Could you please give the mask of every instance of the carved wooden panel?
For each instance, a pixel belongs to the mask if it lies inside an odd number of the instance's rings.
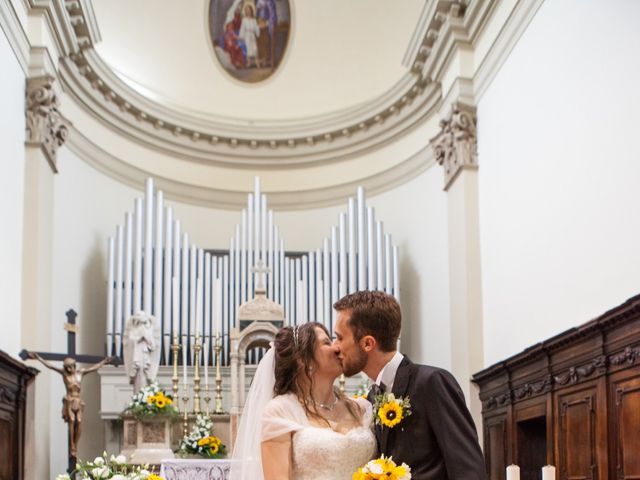
[[[15,434],[12,422],[6,419],[0,419],[0,451],[5,461],[0,461],[0,480],[7,480],[16,478],[18,472],[15,460],[14,443],[13,441]]]
[[[640,479],[640,376],[612,384],[612,389],[614,393],[613,436],[612,443],[616,451],[616,466],[615,471],[617,479]]]
[[[596,433],[595,410],[596,392],[594,388],[566,395],[562,395],[558,397],[559,420],[558,441],[560,480],[568,480],[588,479],[593,480],[597,477],[596,452]]]
[[[485,423],[484,444],[485,461],[489,480],[504,480],[507,463],[507,420],[506,414],[492,418]]]

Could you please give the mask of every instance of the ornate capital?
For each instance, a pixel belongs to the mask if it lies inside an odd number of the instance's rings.
[[[57,163],[56,158],[58,149],[65,141],[68,135],[68,129],[70,122],[63,117],[59,110],[59,100],[53,88],[54,78],[49,76],[40,77],[27,79],[26,90],[26,144],[41,147],[53,171],[57,174]]]
[[[455,105],[448,117],[440,121],[441,132],[430,141],[437,163],[444,167],[445,179],[445,190],[447,190],[463,167],[477,169],[477,142],[475,109],[467,106]]]

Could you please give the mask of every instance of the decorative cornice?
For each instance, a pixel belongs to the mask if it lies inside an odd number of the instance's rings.
[[[351,181],[329,187],[299,191],[269,191],[269,203],[273,208],[281,210],[296,210],[320,208],[342,204],[359,186],[363,186],[369,196],[374,196],[385,192],[405,183],[423,173],[434,164],[431,147],[427,146],[402,162],[386,170]],[[149,173],[115,157],[90,140],[72,126],[65,146],[80,159],[104,174],[136,189],[148,179]],[[159,189],[163,191],[167,199],[184,203],[218,209],[238,210],[246,206],[246,195],[250,192],[226,190],[218,188],[196,186],[154,174],[154,180]]]
[[[4,32],[20,66],[25,75],[27,75],[29,63],[30,44],[24,28],[21,24],[15,11],[11,1],[2,1],[0,4],[0,29]]]
[[[25,144],[40,147],[45,155],[53,171],[57,174],[57,150],[66,140],[70,124],[61,114],[59,110],[59,101],[53,87],[54,79],[51,75],[27,79],[26,86],[26,104],[25,108],[26,122],[26,137]]]
[[[458,103],[452,108],[452,112],[440,122],[441,132],[430,141],[434,154],[436,162],[444,167],[445,181],[445,190],[447,190],[462,169],[477,169],[477,142],[475,109]]]
[[[633,365],[640,356],[640,345],[635,347],[626,347],[624,351],[614,355],[610,356],[609,360],[611,364],[617,366],[625,364],[629,365]]]

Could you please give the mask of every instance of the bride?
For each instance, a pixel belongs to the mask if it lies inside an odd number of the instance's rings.
[[[373,458],[376,450],[376,441],[370,426],[372,416],[370,403],[365,399],[351,400],[334,387],[334,381],[342,372],[342,367],[328,333],[322,324],[311,322],[298,326],[282,328],[276,336],[273,348],[268,351],[258,367],[245,406],[234,451],[230,480],[326,480],[350,480],[355,471]]]

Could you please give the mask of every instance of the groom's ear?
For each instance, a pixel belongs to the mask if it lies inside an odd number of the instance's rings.
[[[364,351],[368,353],[372,351],[376,348],[377,344],[376,340],[373,336],[369,335],[365,335],[361,340],[361,344]]]

